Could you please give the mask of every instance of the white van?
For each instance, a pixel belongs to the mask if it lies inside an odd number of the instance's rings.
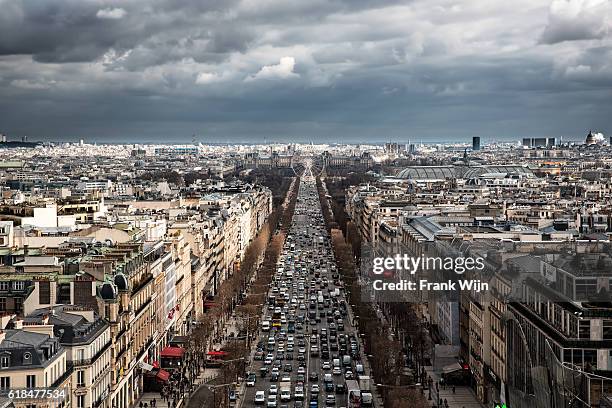
[[[263,321],[261,327],[262,331],[270,331],[270,322],[266,320],[267,321]]]

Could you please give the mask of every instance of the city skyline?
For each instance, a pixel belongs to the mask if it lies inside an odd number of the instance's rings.
[[[467,142],[476,135],[484,141],[518,141],[525,137],[553,137],[581,141],[589,128],[609,135],[612,76],[609,2],[597,0],[520,1],[507,4],[498,2],[402,1],[327,1],[303,3],[291,1],[169,2],[52,1],[42,3],[0,1],[0,131],[15,140],[25,134],[30,140],[126,143],[188,143],[194,133],[201,143],[321,142]]]

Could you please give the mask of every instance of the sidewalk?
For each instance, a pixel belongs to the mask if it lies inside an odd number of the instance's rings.
[[[455,393],[453,393],[452,386],[447,386],[443,389],[440,385],[437,392],[434,384],[439,383],[441,376],[433,371],[433,366],[425,366],[426,373],[433,379],[432,392],[432,405],[437,405],[441,399],[444,403],[445,398],[450,408],[481,408],[486,407],[478,401],[472,390],[469,386],[457,386],[455,389]]]
[[[147,404],[148,408],[152,408],[152,400],[155,399],[157,408],[169,408],[169,406],[161,397],[159,393],[155,392],[147,392],[142,395],[138,401],[134,406],[138,408],[140,407],[140,403]],[[174,408],[179,408],[183,406],[183,400],[180,400]]]

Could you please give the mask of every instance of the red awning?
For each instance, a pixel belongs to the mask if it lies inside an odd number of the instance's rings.
[[[228,352],[222,351],[211,351],[207,352],[207,355],[212,356],[225,356],[229,354]]]
[[[162,381],[168,381],[170,377],[170,375],[168,371],[161,369],[160,369],[156,376],[156,377]]]
[[[158,361],[154,361],[152,365],[154,368],[160,368],[159,362]]]
[[[177,347],[169,346],[164,348],[161,352],[161,357],[165,357],[180,358],[183,356],[185,350],[181,347]]]

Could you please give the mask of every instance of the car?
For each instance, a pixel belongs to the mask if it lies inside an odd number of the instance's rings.
[[[346,386],[343,382],[336,384],[335,389],[336,394],[344,394],[346,391]]]
[[[247,377],[246,384],[247,387],[251,387],[255,386],[256,380],[256,375],[253,373],[249,373]]]
[[[291,364],[285,364],[283,370],[285,372],[292,372],[293,369]]]
[[[294,390],[294,397],[296,401],[299,400],[303,400],[304,398],[304,388],[301,386],[296,386]]]
[[[282,389],[280,395],[281,402],[286,402],[291,401],[291,393],[289,390],[285,389]]]
[[[332,371],[332,374],[335,375],[341,375],[342,373],[342,371],[340,367],[339,366],[335,366]]]
[[[329,370],[331,369],[331,365],[329,361],[324,361],[321,368],[324,370]]]
[[[325,383],[325,391],[328,393],[333,393],[334,391],[334,383],[332,382],[329,382]]]
[[[264,391],[257,391],[254,398],[254,403],[257,405],[263,405],[265,401],[265,395]]]
[[[271,384],[269,388],[269,395],[276,395],[278,392],[278,386],[275,384]]]
[[[297,373],[300,374],[305,374],[305,368],[303,366],[299,366],[301,367],[298,367]]]
[[[354,375],[352,371],[351,370],[347,370],[344,375],[345,379],[349,380],[350,379],[354,379]]]
[[[275,395],[268,395],[267,402],[267,404],[266,404],[268,408],[276,408],[277,406],[277,396]]]
[[[319,385],[317,384],[313,384],[311,387],[311,395],[318,395],[320,391]]]
[[[327,406],[335,406],[336,400],[335,395],[333,394],[327,394],[325,400],[326,407]]]

